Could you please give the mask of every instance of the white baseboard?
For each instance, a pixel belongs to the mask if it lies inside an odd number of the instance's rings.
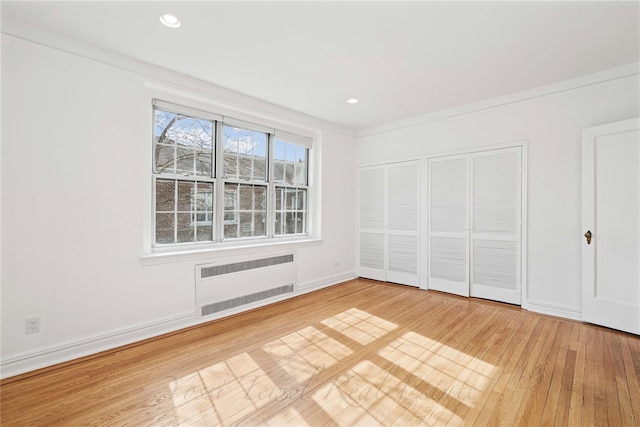
[[[355,271],[351,271],[342,273],[335,275],[326,277],[322,279],[302,283],[298,285],[298,290],[297,294],[300,295],[330,286],[352,280],[356,278]]]
[[[4,358],[0,363],[0,380],[28,372],[66,362],[143,340],[228,316],[252,309],[262,305],[266,305],[344,282],[355,279],[355,272],[351,271],[300,284],[297,288],[297,292],[288,297],[267,301],[261,304],[252,305],[223,313],[219,316],[198,320],[193,312],[184,313],[155,321],[64,344],[46,347]]]
[[[565,306],[528,299],[526,309],[534,312],[575,320],[582,321],[582,315],[580,307],[573,307]]]
[[[193,325],[195,317],[193,312],[189,312],[148,323],[60,345],[47,347],[5,358],[0,363],[0,378],[3,379],[24,373],[58,364],[94,354],[181,329]]]

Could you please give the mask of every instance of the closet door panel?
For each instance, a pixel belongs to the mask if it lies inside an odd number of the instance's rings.
[[[419,162],[404,162],[403,163],[391,164],[387,166],[387,216],[388,220],[387,235],[387,281],[414,286],[419,286],[418,266],[419,254]]]
[[[471,296],[501,301],[521,305],[520,253],[521,193],[521,149],[517,147],[472,154],[471,160],[472,170],[471,261]]]
[[[469,232],[469,160],[468,155],[429,159],[429,180],[428,247],[429,253],[428,288],[469,297],[469,262],[468,258]]]
[[[358,201],[359,228],[358,239],[358,261],[357,276],[385,281],[385,250],[386,244],[385,239],[386,169],[383,165],[369,168],[363,168],[359,170],[358,181],[359,196]]]

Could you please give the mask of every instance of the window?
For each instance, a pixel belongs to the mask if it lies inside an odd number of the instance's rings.
[[[153,182],[154,188],[154,247],[182,244],[207,243],[245,239],[263,239],[307,235],[309,231],[308,221],[309,187],[308,176],[310,149],[309,138],[264,128],[260,126],[235,122],[208,113],[154,101],[154,132],[153,136],[154,156]]]
[[[154,176],[155,198],[155,244],[191,243],[214,240],[213,208],[214,176],[214,129],[216,124],[212,121],[188,116],[156,108],[154,112]]]
[[[276,187],[276,207],[275,234],[280,235],[306,234],[307,230],[307,184],[308,180],[307,173],[307,149],[302,146],[276,139],[274,145],[274,180]]]

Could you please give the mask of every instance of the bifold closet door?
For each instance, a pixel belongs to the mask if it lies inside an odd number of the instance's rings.
[[[521,180],[521,147],[515,147],[471,154],[471,229],[470,261],[471,271],[470,296],[517,304],[521,304]]]
[[[385,229],[386,183],[386,166],[360,168],[358,178],[358,189],[359,193],[358,204],[359,225],[358,240],[358,276],[382,281],[386,281],[386,261],[385,257],[386,237]]]
[[[360,168],[358,178],[358,257],[357,276],[413,286],[419,286],[419,193],[420,171],[418,160],[378,166]]]
[[[387,246],[386,281],[413,286],[419,286],[418,268],[419,248],[419,162],[405,162],[387,165]]]
[[[428,288],[469,297],[469,155],[463,155],[429,159],[429,201],[428,224]]]

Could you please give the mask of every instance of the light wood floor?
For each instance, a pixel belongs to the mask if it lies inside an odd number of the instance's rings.
[[[632,426],[640,424],[640,337],[600,327],[538,315],[511,306],[365,280],[357,280],[209,324],[16,381],[4,381],[0,388],[2,426],[47,425],[188,426],[235,425],[379,425]]]

